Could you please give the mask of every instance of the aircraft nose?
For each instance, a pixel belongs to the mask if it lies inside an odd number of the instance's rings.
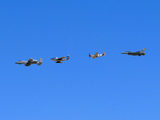
[[[128,52],[122,52],[124,53],[120,53],[123,54],[128,54]]]
[[[55,59],[53,58],[49,59],[53,61]]]

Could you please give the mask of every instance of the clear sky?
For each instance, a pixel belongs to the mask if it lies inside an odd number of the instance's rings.
[[[0,51],[1,55],[0,78],[0,120],[160,120],[160,42],[160,0],[43,0],[0,0]],[[14,64],[19,60],[27,60],[30,58],[38,59],[42,58],[44,63],[40,66],[36,65],[27,66]],[[146,48],[146,55],[141,57],[137,56],[131,56],[120,54],[126,51],[138,51],[144,48]],[[53,57],[61,57],[70,55],[69,61],[65,61],[61,64],[57,64],[49,59]],[[100,53],[106,52],[106,56],[94,59],[88,57],[89,53],[93,54],[97,52]]]

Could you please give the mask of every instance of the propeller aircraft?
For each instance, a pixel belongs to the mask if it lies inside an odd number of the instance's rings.
[[[106,54],[104,51],[103,54],[98,54],[97,52],[93,55],[92,53],[92,56],[89,52],[89,57],[93,57],[93,59],[103,56],[107,55]]]

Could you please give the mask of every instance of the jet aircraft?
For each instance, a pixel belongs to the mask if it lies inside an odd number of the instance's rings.
[[[135,56],[139,56],[143,55],[144,57],[145,53],[144,53],[146,49],[147,48],[144,48],[140,51],[135,52],[127,51],[123,53],[120,54],[126,54]]]
[[[90,55],[89,53],[89,57],[93,57],[94,60],[96,58],[99,57],[106,55],[106,53],[104,51],[103,54],[98,54],[97,51],[94,55]]]
[[[69,60],[70,56],[69,58],[69,54],[66,58],[64,57],[59,58],[57,57],[51,58],[52,61],[56,61],[56,63],[63,63],[60,61],[65,61]]]
[[[20,64],[18,65],[23,64],[25,64],[25,66],[31,66],[29,65],[34,64],[41,65],[43,61],[42,62],[42,58],[39,59],[39,61],[35,60],[32,58],[31,58],[27,61],[20,60],[14,64]]]

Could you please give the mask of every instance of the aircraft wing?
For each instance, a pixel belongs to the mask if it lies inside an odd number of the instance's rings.
[[[26,66],[30,66],[31,64],[27,62],[25,65]]]
[[[140,52],[139,51],[137,52],[132,53],[132,55],[139,55]]]
[[[33,58],[31,58],[27,61],[30,62],[28,61],[32,62],[33,60]]]
[[[99,56],[98,55],[98,54],[97,51],[93,57],[93,59]]]
[[[58,58],[57,60],[62,60],[66,57],[60,57],[62,58]]]
[[[30,58],[26,64],[24,65],[26,66],[30,66],[32,64],[33,58]]]
[[[61,61],[57,61],[56,63],[63,63]]]

